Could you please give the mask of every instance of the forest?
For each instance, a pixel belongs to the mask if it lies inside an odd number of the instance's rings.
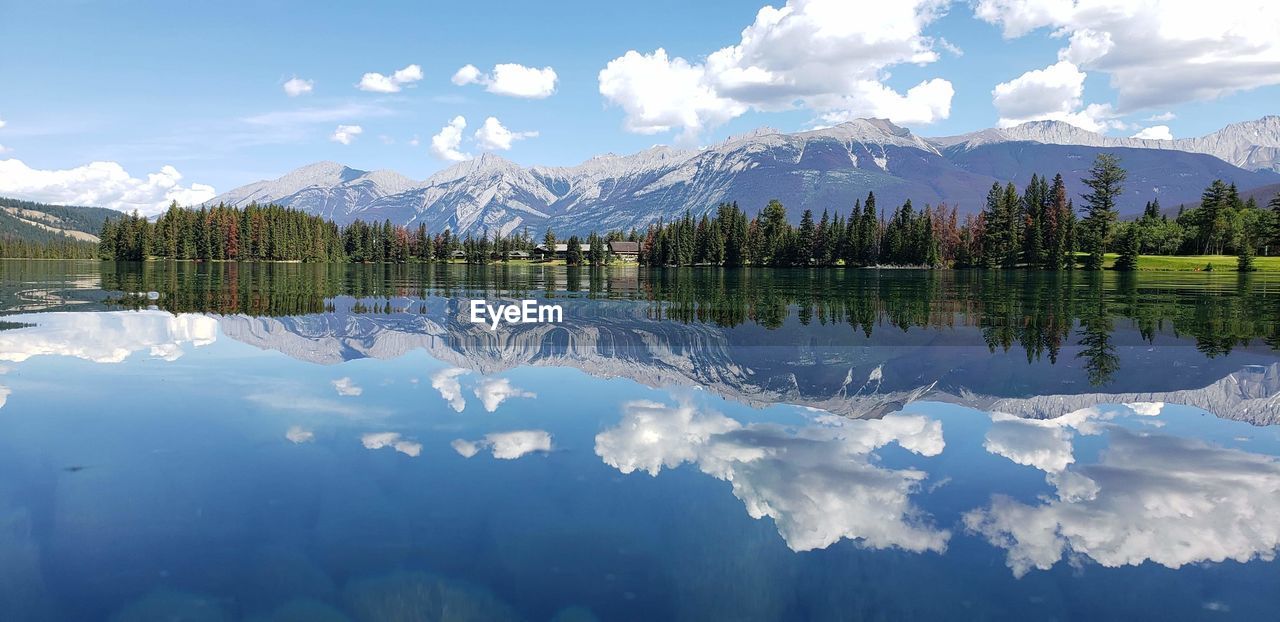
[[[414,228],[359,220],[345,226],[301,211],[275,205],[224,206],[185,208],[174,204],[154,221],[135,214],[109,218],[103,223],[96,255],[107,260],[146,260],[351,262],[401,263],[446,260],[482,264],[532,253],[539,242],[551,249],[559,240],[567,244],[564,262],[570,265],[599,265],[611,262],[606,243],[619,239],[640,242],[639,262],[648,266],[904,266],[938,268],[1102,269],[1108,253],[1115,254],[1113,268],[1122,271],[1136,269],[1138,255],[1190,256],[1234,254],[1239,271],[1252,271],[1256,255],[1280,255],[1280,194],[1263,207],[1252,198],[1244,200],[1235,186],[1217,180],[1206,189],[1198,206],[1181,206],[1172,217],[1153,197],[1140,217],[1123,223],[1118,217],[1115,200],[1123,194],[1126,173],[1115,156],[1100,154],[1084,180],[1089,192],[1070,197],[1062,177],[1033,176],[1024,188],[993,183],[981,213],[961,217],[953,205],[915,207],[910,200],[886,212],[871,192],[848,211],[825,210],[817,217],[808,209],[793,226],[784,205],[774,199],[752,218],[735,203],[723,203],[696,217],[690,211],[676,221],[655,223],[643,231],[593,233],[561,240],[549,229],[536,241],[526,228],[504,236],[457,236],[449,230],[430,232],[421,224]],[[0,239],[0,257],[90,257],[92,245],[60,241],[26,242]]]

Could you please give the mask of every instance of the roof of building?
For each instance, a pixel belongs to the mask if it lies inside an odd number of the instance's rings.
[[[555,252],[567,252],[568,248],[568,243],[556,243],[555,246]],[[540,244],[536,246],[536,250],[546,251],[546,244]]]
[[[617,241],[613,241],[609,243],[609,251],[616,253],[639,253],[639,242]]]

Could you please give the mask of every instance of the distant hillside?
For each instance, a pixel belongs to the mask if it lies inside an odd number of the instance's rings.
[[[0,238],[33,242],[49,242],[68,238],[79,241],[96,242],[103,223],[108,218],[120,217],[120,212],[105,208],[73,206],[60,206],[0,197]]]
[[[1255,199],[1260,206],[1267,206],[1270,201],[1275,197],[1280,194],[1280,183],[1275,183],[1241,192],[1242,198],[1246,200],[1251,197]]]

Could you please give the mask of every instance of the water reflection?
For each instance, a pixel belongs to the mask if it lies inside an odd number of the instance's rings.
[[[687,403],[675,405],[643,401],[624,404],[621,423],[595,436],[595,450],[604,462],[626,474],[641,469],[653,476],[687,462],[707,474],[732,484],[733,494],[741,500],[752,518],[770,517],[788,546],[795,552],[827,547],[845,537],[871,548],[895,547],[916,552],[945,550],[949,532],[932,526],[910,499],[928,473],[914,469],[891,470],[875,464],[874,451],[892,442],[918,455],[935,456],[945,449],[940,422],[913,415],[890,415],[878,420],[849,420],[832,417],[820,417],[813,424],[794,429],[766,423],[744,424],[718,413],[702,411]]]
[[[1069,421],[1037,422],[999,420],[985,437],[987,450],[1045,471],[1055,495],[1030,504],[1002,495],[994,496],[989,506],[965,514],[965,526],[1008,552],[1007,563],[1017,577],[1036,567],[1045,571],[1065,557],[1077,564],[1083,557],[1107,567],[1141,564],[1150,561],[1173,569],[1199,562],[1273,560],[1280,545],[1280,526],[1272,519],[1280,509],[1280,462],[1273,457],[1220,446],[1197,439],[1104,424],[1108,444],[1097,461],[1080,464],[1071,456],[1073,434],[1102,433],[1080,424],[1114,416],[1094,410],[1065,417]],[[1150,416],[1154,410],[1139,406],[1132,411]]]
[[[291,266],[114,266],[61,276],[0,265],[15,282],[0,287],[68,313],[13,313],[31,308],[2,297],[0,412],[0,610],[14,619],[432,619],[444,615],[532,619],[1004,618],[1183,616],[1207,607],[1260,618],[1280,606],[1274,584],[1280,439],[1269,425],[1280,421],[1275,282],[1206,276],[1141,275],[1138,279],[892,272],[609,271]],[[482,329],[464,320],[467,299],[527,296],[566,303],[566,324]]]

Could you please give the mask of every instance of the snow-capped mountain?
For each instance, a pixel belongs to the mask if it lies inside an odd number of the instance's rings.
[[[310,165],[273,181],[262,181],[232,191],[213,200],[239,205],[252,201],[281,203],[345,223],[358,218],[407,224],[425,223],[432,231],[503,234],[526,227],[537,233],[548,227],[565,234],[630,228],[712,210],[719,202],[734,201],[753,214],[771,199],[781,199],[795,220],[804,209],[846,211],[873,190],[882,209],[891,210],[910,198],[916,205],[947,203],[969,213],[979,210],[993,182],[1024,184],[1033,173],[1062,173],[1073,195],[1084,189],[1080,182],[1097,152],[1115,151],[1130,173],[1121,212],[1134,213],[1153,197],[1169,208],[1197,200],[1203,188],[1219,177],[1239,185],[1242,191],[1280,181],[1268,150],[1280,151],[1280,117],[1267,117],[1256,122],[1236,124],[1207,137],[1173,142],[1108,138],[1061,123],[1039,122],[940,139],[927,139],[882,119],[860,119],[827,128],[790,134],[764,128],[695,151],[657,147],[629,155],[604,154],[572,167],[521,166],[493,154],[458,163],[418,183],[390,171],[364,172],[329,162]],[[1247,170],[1222,159],[1231,159],[1263,170]]]
[[[212,203],[220,202],[235,206],[241,206],[253,202],[263,203],[274,202],[340,221],[351,220],[348,215],[382,197],[401,193],[416,187],[419,183],[393,171],[362,171],[333,162],[323,161],[299,168],[276,180],[256,182],[233,190],[216,198]]]
[[[1034,121],[1003,129],[989,129],[963,135],[933,139],[929,142],[942,149],[954,147],[970,148],[995,143],[1029,141],[1047,144],[1172,150],[1212,155],[1236,166],[1249,170],[1267,170],[1280,172],[1280,116],[1270,115],[1256,120],[1231,124],[1218,131],[1200,137],[1163,140],[1111,137],[1083,129],[1061,121]]]

